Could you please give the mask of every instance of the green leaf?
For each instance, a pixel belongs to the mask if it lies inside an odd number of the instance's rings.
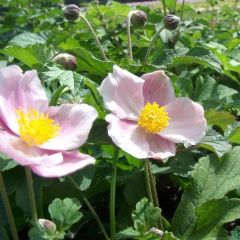
[[[212,155],[202,158],[199,161],[195,166],[194,170],[192,173],[192,178],[188,186],[184,192],[180,203],[174,215],[172,222],[172,227],[174,234],[182,240],[189,239],[189,240],[194,238],[189,238],[194,229],[195,224],[197,220],[196,213],[196,209],[208,201],[214,199],[219,199],[225,196],[229,192],[239,187],[240,175],[240,147],[235,147],[232,151],[226,154],[219,160],[216,156]]]
[[[41,64],[45,64],[45,63],[50,61],[54,54],[53,54],[52,50],[41,44],[34,44],[36,45],[32,45],[24,47],[16,46],[18,45],[9,46],[2,50],[0,52],[1,53],[14,57],[31,68],[36,68],[37,65]]]
[[[189,50],[185,48],[174,50],[170,49],[166,49],[159,52],[161,53],[156,53],[153,60],[153,64],[156,65],[170,65],[174,66],[184,64],[199,64],[213,69],[218,72],[222,71],[221,65],[219,61],[213,53],[208,49],[201,47],[196,47]]]
[[[163,237],[162,240],[180,240],[174,236],[173,233],[169,232],[165,232]]]
[[[142,234],[143,234],[146,232],[148,232],[151,227],[155,227],[161,215],[161,211],[159,208],[152,206],[154,205],[150,202],[149,202],[147,198],[142,198],[141,201],[136,204],[136,211],[135,209],[132,213],[132,218],[134,222],[134,228]]]
[[[238,122],[236,122],[236,123],[229,126],[228,127],[224,133],[225,137],[227,138],[229,142],[237,144],[240,144],[240,123]]]
[[[87,190],[90,186],[92,182],[93,177],[95,172],[95,166],[94,166],[91,165],[84,168],[80,170],[82,171],[78,171],[71,175],[77,184],[80,190],[83,191]]]
[[[40,44],[44,44],[46,43],[46,39],[34,33],[29,32],[25,32],[18,35],[17,35],[9,41],[9,44],[12,45],[17,45],[21,47],[26,47],[30,45]]]
[[[200,240],[221,239],[227,239],[228,235],[222,228],[223,224],[233,221],[239,218],[240,212],[240,199],[229,199],[225,198],[214,200],[209,201],[201,205],[196,211],[196,215],[197,219],[194,230],[188,239]]]
[[[77,47],[79,48],[72,49],[71,47],[66,49],[67,50],[76,56],[77,60],[77,70],[78,72],[82,72],[86,71],[92,74],[103,77],[106,77],[108,73],[112,71],[113,62],[106,62],[102,60],[100,60],[95,57],[89,52],[83,48]]]
[[[56,223],[57,226],[60,231],[64,231],[70,228],[73,224],[77,222],[82,218],[82,213],[78,211],[81,207],[81,205],[79,201],[75,199],[66,198],[63,200],[57,198],[50,204],[48,209],[52,220]]]
[[[228,143],[227,139],[216,131],[210,128],[208,128],[205,136],[197,146],[208,149],[209,150],[217,154],[217,156],[221,157],[222,156],[230,150],[232,146]]]
[[[219,108],[223,106],[232,102],[232,96],[238,93],[239,92],[234,89],[230,88],[224,85],[218,84],[213,78],[209,76],[205,76],[205,77],[200,76],[197,80],[196,83],[196,87],[194,99],[196,101],[202,103],[205,109],[214,108]]]
[[[236,118],[233,115],[226,111],[216,111],[215,109],[211,109],[205,113],[205,118],[207,119],[208,125],[216,125],[222,128],[222,130],[225,130],[227,126],[235,122]]]
[[[130,228],[127,228],[123,230],[116,234],[116,238],[117,240],[122,239],[133,238],[133,239],[140,236],[140,234],[136,229],[135,231],[132,227],[128,227]]]
[[[51,66],[53,67],[47,67],[47,71],[42,72],[42,79],[45,79],[45,81],[49,82],[49,83],[54,81],[58,81],[59,82],[61,86],[66,86],[72,91],[74,90],[75,84],[74,77],[75,73],[69,70],[63,70],[55,66]]]
[[[4,155],[0,153],[0,171],[3,171],[8,170],[15,167],[18,164],[15,161]]]
[[[230,240],[239,240],[240,238],[240,226],[235,227],[231,232],[231,235],[229,239]]]

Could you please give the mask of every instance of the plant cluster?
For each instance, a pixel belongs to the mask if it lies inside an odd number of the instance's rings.
[[[186,3],[178,4],[174,1],[161,0],[162,5],[154,8],[144,7],[133,8],[127,5],[109,1],[105,6],[94,2],[81,7],[72,4],[65,5],[56,0],[46,1],[11,0],[3,3],[0,8],[0,154],[0,239],[9,240],[105,239],[110,240],[127,239],[150,240],[240,240],[240,187],[240,100],[239,96],[240,84],[240,20],[238,2],[233,3],[235,8],[220,5],[219,1],[207,1],[212,8],[195,9]]]

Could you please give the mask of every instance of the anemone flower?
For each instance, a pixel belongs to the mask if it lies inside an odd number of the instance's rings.
[[[0,69],[0,151],[14,160],[21,165],[28,166],[32,171],[41,176],[46,177],[58,177],[66,175],[95,162],[95,159],[85,154],[81,154],[77,149],[85,143],[93,123],[97,116],[96,110],[91,106],[84,104],[64,104],[58,107],[48,107],[48,99],[37,75],[37,71],[27,71],[24,75],[18,66],[9,66],[4,68]]]
[[[107,108],[112,112],[106,116],[106,121],[109,122],[108,133],[115,144],[120,148],[126,152],[137,158],[143,159],[148,158],[161,159],[165,159],[176,154],[176,143],[188,143],[193,145],[199,142],[204,137],[206,126],[206,121],[204,117],[204,111],[201,105],[185,97],[175,98],[174,91],[170,80],[163,71],[157,71],[138,77],[125,70],[117,66],[113,66],[113,73],[109,74],[103,81],[99,89],[101,95]]]

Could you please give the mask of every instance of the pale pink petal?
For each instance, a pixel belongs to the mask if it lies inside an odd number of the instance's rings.
[[[48,99],[45,91],[35,70],[32,71],[27,71],[24,75],[22,80],[19,84],[17,95],[18,106],[19,108],[24,110],[24,109],[28,110],[29,108],[33,108],[44,112],[48,105]]]
[[[165,72],[160,70],[148,74],[144,74],[141,78],[143,78],[145,81],[143,89],[144,100],[146,104],[148,102],[152,103],[155,102],[162,106],[166,105],[175,99],[175,97],[174,90],[172,86],[171,81],[168,76],[164,73]]]
[[[45,151],[42,150],[34,147],[30,147],[25,144],[21,139],[5,131],[0,131],[0,152],[1,152],[14,160],[19,164],[21,165],[42,164],[49,166],[62,162],[63,160],[62,154],[53,152]]]
[[[43,177],[59,177],[67,175],[85,167],[88,165],[93,164],[95,163],[95,159],[88,155],[80,153],[79,151],[73,151],[69,152],[62,152],[64,160],[59,164],[53,165],[49,167],[45,165],[31,165],[30,167],[32,171],[39,175]]]
[[[41,84],[36,71],[27,71],[23,76],[20,68],[16,66],[9,66],[11,67],[4,68],[0,70],[0,117],[5,124],[15,133],[18,133],[18,129],[17,118],[16,110],[27,110],[30,108],[34,108],[41,111],[45,111],[48,105],[48,100],[45,92]]]
[[[99,86],[99,91],[103,98],[105,104],[108,109],[117,116],[122,119],[135,120],[137,119],[140,112],[144,105],[143,93],[142,92],[143,88],[144,80],[134,75],[127,71],[122,69],[115,65],[113,68],[113,73],[108,75],[108,77],[104,79],[100,87]]]
[[[85,143],[94,121],[97,117],[97,113],[94,108],[86,104],[64,104],[58,107],[50,107],[48,110],[49,119],[50,118],[54,119],[55,123],[58,123],[61,129],[59,135],[40,146],[41,148],[53,150],[59,150],[63,151],[76,149]]]
[[[15,107],[17,102],[16,95],[19,83],[22,79],[22,77],[23,77],[21,68],[15,65],[10,66],[6,67],[0,69],[0,118],[2,122],[6,124],[6,126],[12,130],[12,131],[17,132],[18,126],[16,120]]]
[[[163,138],[160,136],[156,134],[148,134],[147,136],[147,140],[149,144],[149,157],[155,159],[161,159],[165,162],[167,159],[168,158],[172,156],[175,156],[176,152],[176,147],[175,143]]]
[[[171,102],[170,104],[166,105],[166,109],[170,118],[169,126],[160,133],[161,136],[176,143],[185,142],[189,143],[193,145],[199,142],[203,137],[205,133],[207,123],[204,117],[204,111],[203,107],[199,104],[187,98],[178,98]]]
[[[108,134],[111,138],[114,143],[120,148],[126,152],[137,158],[143,159],[148,157],[149,147],[148,143],[146,139],[146,134],[144,130],[136,124],[138,123],[133,121],[127,120],[122,120],[118,118],[114,115],[110,114],[106,116],[106,121],[110,123],[108,127]]]

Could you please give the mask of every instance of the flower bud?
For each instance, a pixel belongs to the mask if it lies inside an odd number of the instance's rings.
[[[68,70],[72,70],[72,71],[76,70],[77,66],[77,61],[75,57],[75,56],[72,55],[67,53],[61,53],[59,54],[54,57],[53,56],[52,62],[62,65],[64,68],[64,69]]]
[[[178,26],[180,22],[180,18],[174,15],[167,15],[166,17],[165,15],[163,22],[166,29],[171,30],[175,30]]]
[[[47,234],[52,235],[56,232],[56,227],[55,223],[49,220],[45,219],[38,219],[38,223],[39,225]]]
[[[131,13],[131,19],[130,17],[131,23],[134,25],[132,26],[141,27],[145,26],[147,20],[147,16],[145,12],[141,10],[134,10],[129,13],[130,15]]]
[[[78,19],[79,17],[80,12],[80,8],[76,5],[74,4],[70,4],[66,6],[62,9],[63,11],[63,13],[66,19],[70,21],[74,21]]]
[[[148,231],[152,233],[153,233],[158,236],[161,237],[163,237],[164,233],[164,232],[154,227],[153,227]]]

